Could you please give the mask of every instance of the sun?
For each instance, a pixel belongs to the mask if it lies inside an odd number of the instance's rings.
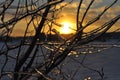
[[[69,22],[63,22],[62,25],[63,25],[60,30],[60,33],[63,34],[68,34],[72,33],[72,28],[71,30],[72,24]]]

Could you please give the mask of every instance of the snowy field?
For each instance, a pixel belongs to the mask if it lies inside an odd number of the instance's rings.
[[[89,45],[93,47],[90,51],[85,53],[89,53],[90,54],[84,54],[85,52],[84,51],[80,53],[84,53],[82,54],[72,55],[68,56],[66,59],[60,66],[63,65],[61,69],[61,72],[62,70],[63,74],[66,74],[66,78],[69,78],[66,80],[98,80],[100,79],[100,75],[96,72],[99,71],[100,71],[104,78],[103,80],[120,80],[120,42],[117,40],[110,40],[106,42],[99,42],[97,41],[89,43]],[[14,64],[15,66],[14,62],[15,63],[14,59],[10,59],[5,68],[4,71],[12,71],[13,69]],[[5,56],[3,55],[1,56],[0,57],[0,71],[1,73],[1,69],[5,60]],[[54,77],[54,80],[60,80],[60,76],[50,73],[50,75],[55,76],[57,77]],[[16,50],[15,52],[16,48],[14,51],[9,52],[9,55],[12,55],[12,57],[15,57],[15,54]],[[84,64],[83,66],[80,62],[84,59],[80,59],[83,58],[85,57],[83,64]],[[0,45],[0,49],[3,44],[1,41]],[[3,78],[3,80],[7,80],[7,78]],[[24,47],[23,49],[23,53],[25,51]],[[100,49],[96,49],[97,46],[97,48],[99,47]],[[71,78],[72,75],[72,78],[75,78],[73,79],[71,79]],[[79,52],[79,50],[76,51]],[[75,53],[74,50],[73,53]],[[97,51],[94,51],[95,50]],[[85,67],[86,66],[88,67]],[[68,74],[70,75],[67,75]],[[89,79],[86,79],[87,78]]]
[[[90,52],[90,54],[86,54],[86,57],[84,54],[78,55],[74,57],[73,56],[69,56],[65,61],[66,65],[65,65],[64,69],[67,69],[67,71],[65,70],[62,71],[65,72],[69,71],[70,74],[70,71],[73,71],[73,73],[71,72],[72,77],[75,73],[74,79],[72,80],[101,80],[100,74],[96,71],[102,72],[100,73],[103,74],[103,78],[102,80],[120,80],[120,42],[115,40],[109,40],[111,41],[103,42],[93,42],[89,44],[92,44],[92,46],[101,47],[101,46],[104,47],[102,46],[106,47],[101,49],[96,53],[96,50],[95,53]],[[84,64],[83,67],[80,63],[82,59],[80,59],[84,57],[82,56],[85,56],[85,59],[83,63]],[[71,80],[73,79],[69,79],[67,80]],[[76,60],[76,61],[74,60],[75,58]]]

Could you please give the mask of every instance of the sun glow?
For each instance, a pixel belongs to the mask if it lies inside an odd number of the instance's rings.
[[[63,34],[68,34],[73,33],[72,26],[73,25],[69,22],[63,22],[62,25],[63,25],[61,29],[60,28],[60,33]]]

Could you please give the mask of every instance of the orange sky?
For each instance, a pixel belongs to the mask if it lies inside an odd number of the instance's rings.
[[[67,6],[63,9],[61,11],[59,14],[59,19],[56,20],[57,23],[61,24],[65,22],[70,23],[70,27],[74,29],[76,29],[76,13],[78,4],[77,0]],[[102,16],[101,20],[100,20],[93,25],[87,28],[86,31],[93,29],[100,26],[101,24],[111,19],[116,16],[116,15],[120,13],[120,5],[116,5],[114,6],[106,12],[104,16]],[[85,24],[100,13],[98,12],[102,12],[104,10],[105,6],[105,5],[102,4],[102,0],[96,0],[96,1],[93,5],[93,7],[92,7],[87,15],[87,17],[85,19],[84,24]],[[21,21],[16,24],[18,25],[16,25],[14,30],[12,34],[14,36],[23,36],[25,30],[24,29],[26,28],[26,24],[25,20],[21,20]],[[120,27],[119,25],[120,21],[119,19],[119,23],[118,21],[109,31],[113,31],[118,28]],[[88,4],[89,3],[83,3],[82,6],[82,11],[80,17],[82,16],[84,12],[86,7]],[[61,33],[65,33],[60,31],[61,29],[61,27],[55,26],[52,27],[54,28]],[[67,2],[64,2],[57,7],[59,8],[61,6],[65,5]],[[32,33],[33,28],[34,29],[32,25],[31,24],[29,29]],[[48,29],[48,27],[45,27],[45,31],[49,30]],[[34,34],[33,32],[32,34],[28,34],[30,35]],[[73,32],[71,31],[72,34],[74,31],[73,29]],[[97,5],[98,4],[100,5]]]

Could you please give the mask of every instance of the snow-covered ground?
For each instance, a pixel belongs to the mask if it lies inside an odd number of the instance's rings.
[[[77,70],[79,70],[76,75],[75,78],[75,80],[84,80],[85,77],[91,77],[91,80],[97,80],[101,77],[100,76],[96,71],[93,71],[96,70],[100,71],[102,73],[103,71],[104,75],[105,80],[120,80],[120,47],[115,47],[111,48],[107,50],[102,51],[98,53],[92,54],[87,54],[85,59],[83,63],[86,67],[87,66],[88,68],[85,68],[84,66],[82,68],[80,64],[79,66],[76,61],[74,61],[71,59],[70,59],[66,62],[70,64],[68,64],[70,68],[71,69],[77,68],[75,69],[76,71],[78,67],[79,69]],[[80,61],[82,59],[79,59],[84,57],[83,56],[82,54],[81,57],[78,56],[78,58],[76,60]],[[95,70],[91,70],[92,69],[94,69]],[[92,68],[90,69],[87,69],[90,68]],[[102,69],[103,67],[103,70]]]
[[[102,67],[103,69],[104,76],[108,79],[106,80],[120,80],[120,48],[112,48],[107,50],[106,50],[99,53],[93,54],[91,54],[87,55],[86,62],[85,64],[94,69],[96,69],[100,70]],[[93,74],[92,72],[91,74]]]
[[[100,48],[104,46],[105,48],[100,49],[97,53],[85,54],[87,55],[82,54],[75,56],[70,56],[65,60],[63,64],[64,64],[64,66],[62,70],[63,74],[70,74],[65,76],[70,79],[67,80],[101,80],[100,74],[96,71],[99,71],[102,75],[103,79],[102,80],[120,80],[120,42],[115,40],[110,40],[106,42],[96,42],[98,41],[90,43],[91,44],[94,46],[100,47]],[[81,63],[84,57],[85,57],[83,64],[83,66]],[[58,80],[57,78],[56,80]]]
[[[120,42],[116,40],[110,40],[106,42],[98,42],[98,41],[90,43],[91,45],[92,43],[92,51],[94,52],[93,49],[94,51],[94,46],[100,47],[101,48],[102,46],[102,49],[98,50],[96,54],[96,50],[95,53],[92,53],[91,51],[91,54],[85,54],[87,55],[83,54],[75,55],[76,56],[71,55],[68,57],[66,59],[61,65],[63,65],[61,69],[63,73],[64,74],[65,74],[67,78],[71,78],[69,77],[75,78],[72,80],[97,80],[101,78],[97,71],[101,72],[102,73],[103,73],[104,80],[120,80]],[[6,72],[8,69],[8,71],[12,70],[15,62],[12,58],[7,65],[6,68]],[[0,56],[0,72],[2,67],[4,60],[5,56]],[[9,55],[10,55],[10,54],[14,56],[13,53],[14,52],[16,51],[11,51]],[[80,60],[83,60],[82,58],[86,58],[84,60],[83,62],[84,65],[81,64],[82,61]],[[56,80],[60,80],[60,76],[55,79]],[[3,43],[1,41],[0,45],[0,49]],[[73,79],[69,79],[67,80],[71,80]],[[104,47],[106,48],[103,48]],[[68,74],[70,75],[67,75]],[[87,78],[89,79],[86,79]]]

